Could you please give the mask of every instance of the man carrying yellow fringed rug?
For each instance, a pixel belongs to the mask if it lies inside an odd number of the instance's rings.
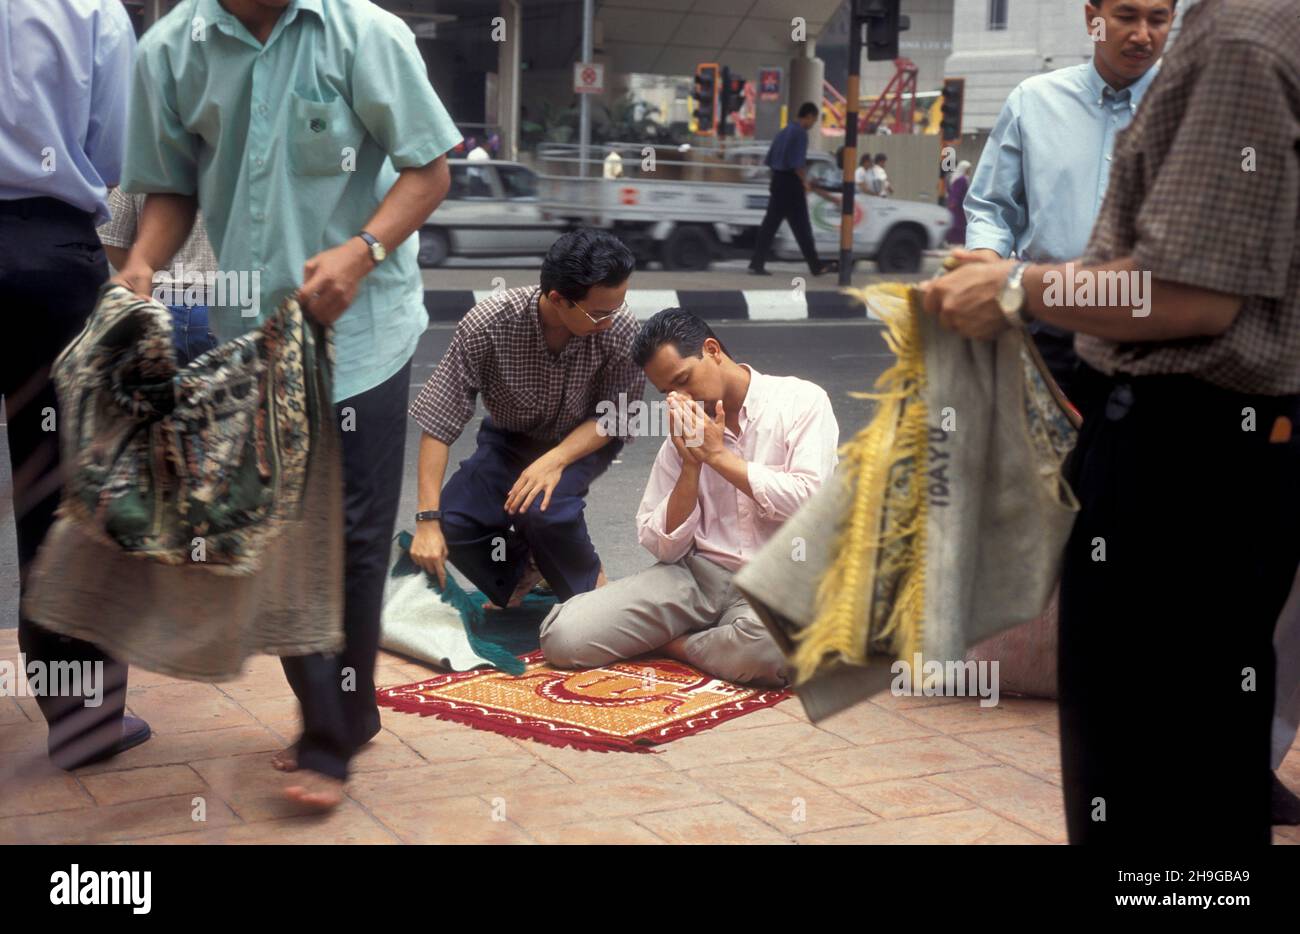
[[[679,659],[718,679],[767,687],[784,687],[789,681],[785,656],[733,582],[733,576],[830,477],[836,464],[838,426],[825,390],[799,378],[768,376],[732,359],[706,322],[677,307],[661,311],[644,324],[633,346],[632,357],[659,390],[668,394],[670,436],[661,446],[637,514],[638,539],[659,561],[649,569],[574,598],[554,608],[541,625],[541,647],[549,663],[562,668],[587,668],[654,651]]]

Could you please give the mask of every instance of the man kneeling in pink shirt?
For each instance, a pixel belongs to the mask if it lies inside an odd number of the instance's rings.
[[[651,568],[556,605],[541,626],[541,647],[549,663],[561,668],[591,668],[647,653],[666,654],[724,681],[778,688],[788,684],[786,658],[732,581],[734,575],[829,478],[837,461],[838,427],[827,393],[814,383],[792,377],[769,376],[734,361],[708,325],[693,314],[677,308],[660,311],[642,326],[631,355],[657,389],[667,394],[670,434],[660,449],[637,514],[638,539],[658,560]]]

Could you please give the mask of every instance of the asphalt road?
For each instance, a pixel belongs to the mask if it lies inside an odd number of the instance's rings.
[[[840,322],[804,321],[796,323],[737,322],[716,324],[714,328],[738,361],[748,363],[761,372],[802,377],[821,383],[832,399],[843,441],[866,424],[870,403],[848,397],[850,391],[868,389],[891,358],[880,336],[880,326],[870,321]],[[660,441],[645,437],[625,447],[620,458],[594,486],[588,501],[587,518],[593,540],[611,578],[629,575],[653,562],[636,541],[632,519]],[[18,581],[10,483],[10,467],[6,436],[0,431],[0,549],[0,629],[17,625]],[[422,339],[416,354],[410,390],[413,397],[438,362],[450,339],[451,325],[432,326]],[[419,430],[411,421],[407,444],[402,505],[398,524],[409,528],[416,505],[416,470]],[[481,407],[452,450],[453,465],[471,454],[478,423],[483,414]],[[663,398],[650,386],[645,397],[649,401]]]

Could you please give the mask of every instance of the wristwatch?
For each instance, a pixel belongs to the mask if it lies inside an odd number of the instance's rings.
[[[415,516],[416,522],[433,521],[437,521],[441,519],[441,510],[430,510],[418,511]]]
[[[1030,262],[1022,261],[1013,267],[997,297],[997,301],[1007,323],[1014,327],[1023,328],[1030,320],[1026,310],[1027,306],[1027,296],[1022,284],[1023,275]]]
[[[387,252],[385,247],[379,240],[369,233],[365,231],[361,231],[358,235],[367,245],[369,249],[371,257],[377,266],[387,258]]]

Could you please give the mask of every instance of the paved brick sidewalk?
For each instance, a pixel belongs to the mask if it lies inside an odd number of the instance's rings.
[[[33,699],[0,697],[0,842],[432,843],[718,842],[723,843],[1052,843],[1065,841],[1054,703],[1003,697],[998,707],[983,709],[974,699],[880,697],[814,728],[794,699],[667,745],[657,755],[581,752],[517,740],[430,718],[384,710],[382,734],[358,759],[346,804],[330,817],[300,816],[278,796],[284,777],[269,767],[269,755],[297,733],[296,705],[276,659],[256,658],[240,680],[219,686],[182,682],[133,669],[128,696],[130,711],[149,720],[156,734],[149,742],[108,762],[69,774],[52,768],[43,756],[45,728]],[[378,682],[386,686],[427,678],[429,670],[383,655]],[[1300,744],[1287,759],[1282,773],[1293,787],[1300,786]],[[0,659],[16,657],[16,633],[0,630]],[[1276,843],[1300,843],[1296,828],[1278,829]],[[194,821],[195,797],[205,799],[206,823]]]

